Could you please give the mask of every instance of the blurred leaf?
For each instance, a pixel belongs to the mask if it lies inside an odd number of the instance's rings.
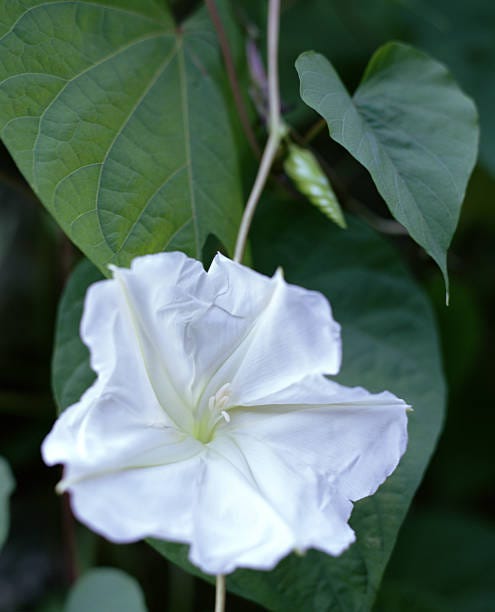
[[[351,219],[349,230],[344,233],[310,209],[303,216],[299,205],[285,201],[262,217],[255,226],[253,243],[255,260],[262,272],[271,273],[281,264],[288,280],[309,288],[320,290],[331,300],[336,318],[343,326],[344,363],[339,379],[345,385],[362,385],[373,391],[389,389],[413,405],[414,411],[410,417],[410,440],[408,450],[399,468],[375,495],[357,504],[351,520],[359,541],[337,559],[311,550],[304,558],[289,556],[272,572],[239,571],[229,577],[228,588],[273,610],[322,611],[367,609],[372,602],[402,521],[432,452],[441,426],[444,397],[444,390],[435,329],[430,308],[422,293],[409,277],[393,249],[371,230]],[[59,312],[59,339],[63,320],[67,322],[66,342],[72,334],[74,347],[81,343],[75,322],[82,295],[95,276],[88,272],[88,264],[82,264],[74,273]],[[154,545],[164,554],[187,569],[187,546],[153,541]],[[73,384],[68,376],[58,373],[58,397],[69,397],[60,407],[77,399],[83,389],[82,384],[71,398]],[[68,372],[87,367],[87,351],[72,350],[67,352],[64,362]]]
[[[369,56],[377,46],[392,38],[402,37],[404,26],[403,8],[400,3],[387,0],[313,0],[282,0],[280,32],[279,67],[283,108],[291,124],[300,123],[308,120],[314,114],[301,102],[297,77],[294,72],[293,67],[297,57],[309,48],[314,49],[327,56],[345,75],[346,80],[352,83]],[[267,1],[263,0],[236,0],[236,4],[242,4],[243,12],[262,34],[256,44],[263,53],[266,47]]]
[[[59,306],[57,318],[52,365],[52,384],[57,405],[60,412],[80,399],[85,390],[89,388],[95,379],[95,374],[89,365],[89,352],[87,348],[82,342],[79,335],[79,328],[82,316],[86,290],[89,285],[103,278],[100,272],[87,260],[82,260],[74,270],[64,290]]]
[[[492,245],[491,238],[495,233],[495,208],[493,205],[493,194],[495,194],[495,173],[491,174],[479,164],[475,169],[469,183],[466,199],[462,212],[459,236],[460,240],[468,233],[474,230],[483,235],[483,239],[489,241],[488,246]],[[470,249],[467,254],[472,255],[472,250]]]
[[[495,107],[495,89],[492,85],[495,72],[495,3],[485,0],[427,0],[407,0],[405,5],[408,10],[409,24],[412,31],[410,36],[414,42],[446,63],[468,93],[474,97],[480,112],[481,134],[480,152],[481,160],[495,177],[495,115],[493,111]]]
[[[117,0],[108,5],[100,1],[49,2],[37,0],[27,3],[17,0],[7,3],[0,15],[0,133],[12,156],[40,198],[72,240],[105,272],[108,261],[126,265],[135,255],[176,248],[199,258],[206,235],[213,232],[229,249],[233,248],[241,210],[241,190],[234,140],[219,75],[222,66],[213,28],[203,9],[177,28],[164,4],[149,0]]]
[[[469,380],[470,373],[477,367],[484,333],[483,326],[482,313],[473,288],[459,278],[455,278],[452,284],[452,301],[449,308],[445,308],[442,289],[437,277],[433,276],[429,279],[428,286],[429,293],[436,312],[442,347],[442,353],[444,357],[445,373],[449,388],[451,394],[457,395]]]
[[[492,452],[492,433],[495,428],[495,414],[490,400],[493,387],[493,347],[495,330],[492,325],[493,301],[495,297],[492,275],[495,259],[493,237],[489,232],[489,224],[485,222],[461,252],[455,247],[457,269],[452,284],[452,304],[446,309],[440,294],[441,290],[434,278],[428,278],[428,288],[436,311],[449,390],[449,414],[444,432],[428,475],[427,490],[433,492],[436,503],[477,511],[487,505],[493,497],[493,484],[495,480],[495,465]],[[483,284],[490,290],[491,300],[484,292]]]
[[[284,168],[287,174],[292,180],[299,191],[307,196],[308,200],[332,221],[342,228],[346,227],[345,219],[337,197],[332,188],[317,159],[311,151],[303,148],[291,143],[289,146],[289,153],[284,163]]]
[[[83,575],[72,588],[65,607],[65,612],[146,612],[146,606],[142,592],[137,581],[122,571],[110,568],[96,568]]]
[[[495,564],[495,530],[493,526],[474,518],[437,511],[410,516],[405,524],[387,572],[374,611],[379,612],[420,612],[486,612],[495,609],[495,583],[493,579]]]
[[[436,333],[431,310],[422,292],[409,277],[393,249],[374,232],[351,218],[348,231],[344,233],[311,210],[302,216],[298,204],[287,202],[262,215],[254,229],[253,250],[258,269],[270,274],[281,264],[288,281],[323,292],[331,301],[336,319],[342,324],[344,361],[339,381],[347,385],[361,385],[373,391],[388,389],[410,402],[415,407],[409,418],[409,448],[399,468],[373,496],[356,504],[351,523],[357,534],[357,542],[338,559],[310,550],[303,558],[292,555],[282,561],[272,572],[238,571],[228,578],[228,588],[273,610],[329,612],[345,610],[366,610],[370,608],[403,519],[433,450],[441,427],[445,395]],[[168,558],[191,571],[187,558],[187,547],[153,540],[152,545]]]
[[[0,458],[0,550],[3,545],[7,537],[9,526],[9,498],[15,486],[14,479],[8,464],[1,456]]]
[[[396,219],[406,227],[411,235],[432,257],[439,266],[448,285],[446,253],[456,227],[468,180],[476,160],[478,137],[476,110],[472,101],[461,92],[444,66],[411,47],[396,43],[390,43],[380,48],[371,59],[354,97],[350,97],[332,66],[324,57],[313,52],[304,53],[297,59],[296,66],[301,82],[301,97],[327,120],[331,137],[342,145],[368,169],[379,191]]]
[[[37,607],[35,612],[63,612],[64,609],[63,604],[59,599],[59,597],[50,597],[45,601],[44,601]]]

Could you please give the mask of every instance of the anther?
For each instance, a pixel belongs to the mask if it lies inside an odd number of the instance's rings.
[[[230,423],[231,419],[230,415],[224,410],[222,410],[220,414],[224,418],[227,423]]]

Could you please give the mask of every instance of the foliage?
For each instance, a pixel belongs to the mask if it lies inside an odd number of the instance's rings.
[[[97,612],[146,612],[145,602],[139,586],[136,581],[122,571],[110,568],[96,568],[83,575],[72,588],[65,606],[65,612],[86,612],[90,610]]]
[[[202,11],[182,25],[179,33],[166,7],[150,0],[130,2],[124,0],[110,4],[87,2],[48,3],[42,0],[27,7],[23,2],[12,2],[2,15],[2,54],[0,106],[0,132],[7,147],[37,195],[75,243],[103,270],[108,262],[128,264],[134,256],[152,251],[179,249],[198,257],[208,233],[215,233],[228,248],[232,248],[240,212],[240,187],[237,157],[221,81],[214,78],[220,66],[211,25]]]
[[[270,610],[468,612],[494,608],[495,594],[487,573],[494,562],[491,483],[495,472],[489,455],[494,419],[490,404],[494,333],[489,321],[493,308],[495,157],[494,87],[490,85],[495,67],[495,12],[489,0],[421,2],[288,0],[282,3],[279,57],[284,135],[250,234],[249,257],[255,269],[269,274],[281,265],[288,281],[325,293],[343,330],[344,366],[338,381],[376,391],[387,388],[411,403],[409,448],[399,468],[373,496],[357,504],[351,520],[358,541],[338,559],[311,550],[303,557],[292,554],[270,572],[239,570],[227,578],[228,590],[256,604],[228,596],[234,610]],[[127,265],[138,254],[178,249],[207,263],[217,248],[232,256],[242,213],[259,161],[247,144],[266,140],[268,94],[265,70],[267,1],[215,1],[224,32],[220,35],[204,3],[186,0],[0,1],[0,136],[17,168],[3,149],[0,187],[0,312],[5,324],[0,340],[2,437],[0,451],[15,471],[18,487],[11,501],[12,529],[0,558],[0,580],[7,576],[13,592],[0,595],[0,609],[63,610],[118,610],[144,612],[147,608],[134,574],[145,591],[149,610],[166,609],[164,590],[173,612],[203,609],[212,592],[164,561],[163,556],[197,577],[184,545],[152,541],[145,545],[116,548],[78,529],[75,539],[87,566],[115,565],[128,572],[99,567],[80,577],[67,598],[61,566],[60,512],[52,492],[56,477],[39,466],[39,445],[56,415],[48,395],[47,366],[55,303],[63,281],[67,281],[57,310],[51,382],[59,411],[77,401],[95,378],[78,331],[87,287],[108,274],[108,263]],[[6,536],[13,481],[6,461],[0,459],[0,546]],[[23,586],[21,560],[35,550],[47,555],[29,588]],[[446,395],[442,363],[451,392],[446,431],[418,496],[413,501],[440,434]],[[422,250],[439,265],[446,284],[450,274],[452,306],[445,310],[443,281]],[[479,164],[469,187],[479,139],[475,103],[480,113],[481,151]],[[225,68],[225,44],[237,82],[234,93]],[[447,254],[460,218],[461,223],[447,267]],[[349,227],[344,232],[323,215]],[[38,198],[52,217],[40,214]],[[191,592],[176,594],[183,582]],[[401,528],[411,502],[414,510]]]
[[[254,231],[254,257],[258,268],[270,274],[280,264],[288,280],[321,291],[330,298],[337,318],[342,324],[345,353],[343,370],[339,378],[346,385],[362,384],[373,390],[388,388],[415,406],[409,427],[409,449],[400,467],[375,496],[358,503],[351,523],[361,537],[341,558],[333,559],[321,553],[312,553],[301,559],[296,556],[286,560],[273,572],[238,571],[230,579],[230,585],[236,592],[256,600],[271,609],[304,610],[308,604],[308,592],[315,592],[314,609],[331,610],[343,604],[349,609],[367,608],[371,604],[401,522],[431,454],[442,420],[444,391],[432,315],[424,298],[396,260],[393,250],[369,229],[354,221],[345,234],[326,223],[322,225],[316,213],[302,216],[288,202],[268,214],[262,215]],[[79,338],[76,312],[81,312],[81,300],[89,283],[95,279],[96,270],[83,262],[73,274],[61,303],[56,335],[66,340],[57,344],[54,361],[64,364],[64,371],[54,370],[54,382],[61,398],[67,398],[60,407],[64,408],[86,388],[87,380],[83,380],[74,393],[75,378],[65,377],[64,372],[87,372],[88,354]],[[184,562],[185,556],[182,549],[154,541],[153,545],[172,559]],[[356,267],[356,253],[368,263]],[[320,262],[333,262],[322,271],[318,264]],[[298,257],[301,252],[311,253],[304,258]],[[296,218],[299,232],[294,232]]]
[[[334,69],[321,55],[306,52],[297,59],[296,66],[301,82],[301,96],[306,103],[320,113],[327,120],[331,137],[341,144],[368,169],[378,190],[396,219],[405,226],[411,235],[437,262],[448,285],[446,253],[456,227],[467,183],[477,155],[477,117],[474,105],[458,88],[444,67],[408,46],[393,43],[383,46],[374,54],[352,99],[347,93]]]

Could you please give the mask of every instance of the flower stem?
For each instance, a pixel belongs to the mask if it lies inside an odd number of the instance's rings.
[[[216,591],[215,608],[214,612],[224,612],[225,608],[226,590],[226,583],[225,576],[221,574],[216,576]]]
[[[268,127],[269,133],[256,178],[246,205],[240,226],[234,253],[234,261],[240,262],[243,257],[249,230],[255,210],[267,179],[281,139],[283,131],[280,114],[280,103],[278,69],[278,47],[280,12],[280,0],[269,0],[268,19],[268,86],[269,116]]]

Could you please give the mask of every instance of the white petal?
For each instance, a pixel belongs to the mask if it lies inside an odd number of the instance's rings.
[[[309,374],[318,373],[336,373],[340,366],[341,354],[340,327],[333,319],[328,301],[321,294],[285,283],[280,272],[271,279],[218,255],[213,262],[207,277],[223,288],[214,301],[216,305],[191,325],[190,333],[194,341],[196,362],[210,373],[203,378],[210,380],[204,392],[203,401],[207,401],[224,383],[232,383],[232,403],[246,403],[275,390],[281,389]]]
[[[161,408],[145,397],[124,394],[115,390],[112,394],[100,392],[101,383],[97,382],[83,397],[79,403],[74,405],[61,414],[42,446],[43,460],[50,465],[61,463],[65,464],[63,479],[59,485],[59,490],[68,490],[71,494],[73,508],[77,517],[92,529],[113,541],[128,542],[149,536],[184,541],[189,539],[192,531],[192,508],[201,468],[199,457],[205,448],[195,439],[168,425],[168,421]]]
[[[66,490],[81,481],[124,470],[180,462],[201,452],[203,447],[198,441],[169,425],[165,415],[157,405],[153,411],[153,399],[147,404],[146,398],[127,396],[115,389],[111,392],[99,393],[97,388],[91,388],[78,404],[74,405],[61,414],[42,446],[43,460],[50,465],[61,463],[65,464],[64,477],[59,489]]]
[[[348,388],[327,380],[323,377],[310,377],[301,383],[266,398],[266,405],[247,407],[230,411],[231,421],[229,430],[242,432],[258,438],[290,460],[297,470],[309,466],[340,491],[345,498],[354,501],[374,493],[378,487],[395,469],[407,446],[407,404],[390,393],[371,394],[362,388]],[[325,387],[328,391],[325,401]]]
[[[333,320],[328,302],[321,294],[286,284],[279,272],[272,278],[261,275],[220,255],[216,257],[208,273],[204,272],[200,263],[179,253],[164,253],[135,259],[130,270],[113,267],[115,280],[97,284],[89,293],[99,293],[101,285],[112,284],[121,314],[127,316],[152,386],[160,402],[179,427],[191,431],[191,422],[184,415],[198,404],[200,411],[206,407],[210,398],[226,383],[232,383],[232,401],[237,404],[253,401],[271,391],[286,387],[305,375],[315,373],[337,373],[341,357],[340,328]],[[98,333],[87,334],[83,323],[83,339],[98,351]],[[97,308],[92,308],[87,320],[106,320]],[[180,405],[182,397],[187,405]]]
[[[194,503],[197,493],[198,482],[201,478],[202,462],[197,456],[187,460],[172,464],[117,472],[99,477],[80,481],[70,488],[72,507],[76,517],[92,529],[113,542],[131,542],[147,537],[154,537],[166,540],[185,542],[190,540],[193,527],[193,515]]]
[[[186,423],[184,413],[192,413],[198,394],[198,361],[195,357],[196,341],[190,330],[194,323],[202,318],[203,314],[211,309],[216,295],[221,289],[216,279],[209,279],[200,262],[179,253],[162,253],[154,255],[135,258],[130,269],[111,267],[122,298],[122,308],[129,316],[152,385],[160,401],[176,423],[184,429],[191,431],[191,420]],[[206,340],[212,344],[212,336]],[[178,407],[172,415],[174,405]],[[204,387],[204,379],[199,384]],[[201,374],[205,368],[200,368]]]
[[[292,549],[294,543],[289,529],[270,505],[256,489],[251,482],[248,468],[239,466],[227,459],[219,449],[210,449],[204,460],[204,470],[195,507],[194,530],[190,552],[190,561],[209,574],[228,574],[237,567],[255,567],[259,569],[268,569],[274,566],[278,560]]]
[[[142,352],[138,336],[128,313],[128,309],[117,281],[107,280],[96,283],[89,288],[85,299],[84,312],[81,324],[81,337],[90,350],[90,361],[92,369],[97,373],[97,381],[81,399],[82,410],[90,405],[92,399],[113,395],[128,398],[127,407],[132,403],[134,409],[144,423],[159,421],[171,426],[176,423],[171,416],[182,422],[192,419],[191,413],[176,392],[172,385],[164,375],[158,385],[161,392],[167,384],[168,401],[158,401],[163,399],[152,385],[153,381]]]
[[[139,389],[133,389],[137,377],[143,379],[173,423],[184,431],[192,431],[192,408],[187,399],[187,390],[184,380],[191,377],[192,368],[184,355],[183,328],[182,319],[174,316],[160,316],[160,309],[176,301],[185,300],[186,304],[182,309],[188,310],[187,297],[180,295],[174,283],[178,282],[176,277],[183,273],[189,280],[181,285],[187,293],[189,283],[206,274],[199,263],[180,254],[160,254],[136,259],[130,271],[113,267],[114,279],[98,283],[90,287],[86,299],[81,331],[81,336],[90,349],[92,366],[98,373],[112,372],[120,378],[130,394],[139,395]]]
[[[405,404],[387,392],[374,396],[361,389],[348,389],[325,379],[321,373],[335,373],[340,365],[340,327],[333,321],[329,304],[322,295],[286,284],[278,273],[271,280],[218,255],[207,274],[199,263],[180,254],[168,253],[135,259],[130,270],[114,268],[114,279],[97,283],[88,290],[80,335],[90,348],[92,365],[99,377],[76,405],[62,414],[42,446],[45,462],[66,464],[61,487],[70,491],[76,515],[89,526],[113,541],[126,542],[149,536],[191,543],[190,559],[208,573],[227,573],[238,567],[271,568],[291,550],[315,547],[337,556],[355,539],[347,523],[354,501],[373,492],[397,464],[407,442]],[[188,434],[205,425],[196,421],[197,411],[209,408],[218,422],[213,440],[205,446]]]
[[[209,573],[228,573],[239,567],[270,569],[283,557],[295,549],[302,550],[314,547],[335,555],[341,553],[355,538],[347,522],[351,507],[351,503],[328,504],[327,490],[322,492],[317,475],[309,468],[298,470],[263,443],[248,435],[239,435],[235,439],[226,435],[217,437],[210,445],[210,450],[205,459],[205,470],[197,506],[194,540],[190,553],[191,561]]]

